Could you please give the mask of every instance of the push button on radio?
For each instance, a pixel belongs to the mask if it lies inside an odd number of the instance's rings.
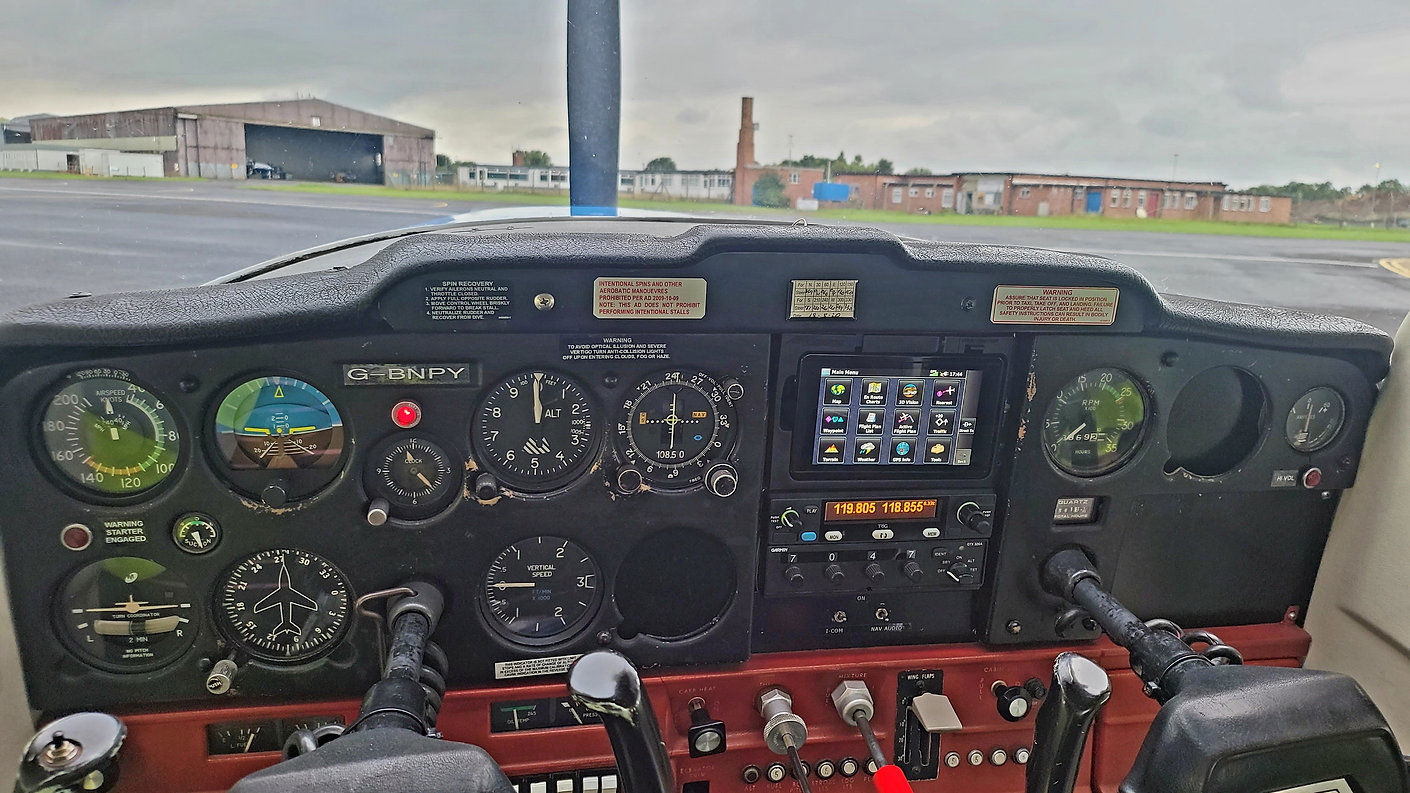
[[[894,531],[890,529],[879,529],[872,530],[872,537],[876,540],[890,540],[894,538]]]

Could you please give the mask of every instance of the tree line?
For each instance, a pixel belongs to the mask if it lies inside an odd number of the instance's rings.
[[[1249,188],[1243,192],[1260,195],[1279,195],[1292,196],[1304,201],[1337,200],[1355,195],[1364,196],[1372,194],[1402,196],[1410,194],[1410,188],[1403,184],[1397,179],[1387,179],[1376,185],[1368,183],[1354,189],[1350,186],[1338,187],[1329,181],[1314,183],[1293,181],[1280,185],[1265,184]]]

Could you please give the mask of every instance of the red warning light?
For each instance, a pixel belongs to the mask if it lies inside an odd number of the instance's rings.
[[[391,414],[392,421],[400,428],[407,429],[417,426],[422,418],[422,409],[415,401],[406,400],[397,403],[392,409]]]

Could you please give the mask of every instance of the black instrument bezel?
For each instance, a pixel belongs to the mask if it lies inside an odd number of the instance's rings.
[[[31,453],[41,471],[60,490],[79,501],[100,506],[124,506],[145,502],[163,492],[181,478],[191,459],[190,428],[180,413],[163,393],[135,376],[127,369],[112,367],[95,367],[70,370],[49,385],[32,404],[28,414]],[[123,494],[104,494],[85,487],[71,479],[50,459],[43,435],[43,418],[49,404],[56,395],[70,384],[91,377],[78,377],[93,371],[92,377],[109,377],[126,381],[146,391],[165,405],[177,432],[177,457],[172,471],[155,484],[135,492]],[[101,369],[106,369],[108,374],[96,374]]]
[[[283,369],[262,369],[249,371],[223,381],[206,407],[202,420],[203,444],[211,467],[236,493],[254,502],[260,502],[262,489],[280,477],[289,483],[288,503],[303,502],[320,497],[333,488],[350,468],[349,462],[354,452],[356,434],[345,408],[339,406],[325,388],[306,375]],[[216,422],[221,404],[238,388],[253,380],[282,377],[301,382],[311,387],[326,398],[338,413],[343,433],[342,443],[337,463],[325,468],[301,468],[273,471],[269,469],[233,469],[220,446]]]

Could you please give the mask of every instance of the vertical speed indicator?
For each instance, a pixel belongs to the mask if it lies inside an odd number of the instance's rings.
[[[539,536],[522,540],[503,549],[492,561],[485,575],[483,605],[491,625],[513,641],[525,644],[544,644],[559,640],[582,626],[595,611],[601,598],[600,572],[597,564],[588,552],[576,543],[561,537]]]

